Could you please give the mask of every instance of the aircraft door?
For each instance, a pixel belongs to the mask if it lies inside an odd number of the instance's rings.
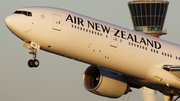
[[[115,32],[111,32],[110,35],[110,46],[116,48],[117,48],[118,42],[118,38],[115,36],[114,35]]]
[[[55,14],[51,15],[53,16],[53,30],[60,31],[61,31],[62,24],[61,17],[60,15]]]

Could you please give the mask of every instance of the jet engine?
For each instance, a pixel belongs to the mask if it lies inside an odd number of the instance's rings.
[[[84,73],[83,78],[83,84],[86,89],[87,90],[95,94],[106,97],[113,98],[118,98],[125,94],[126,94],[130,91],[130,87],[128,86],[127,81],[125,77],[126,76],[121,75],[121,74],[110,71],[94,66],[89,66]]]

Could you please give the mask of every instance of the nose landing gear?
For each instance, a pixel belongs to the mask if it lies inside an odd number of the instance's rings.
[[[39,51],[40,46],[37,44],[33,42],[27,43],[28,42],[24,42],[23,46],[31,51],[29,53],[33,55],[33,59],[31,59],[28,61],[28,65],[30,68],[37,67],[39,66],[39,62],[36,58],[37,52],[38,49]]]
[[[33,49],[31,52],[28,52],[33,55],[34,58],[29,60],[28,62],[28,66],[31,68],[40,66],[39,65],[39,62],[36,58],[36,50],[34,53]]]

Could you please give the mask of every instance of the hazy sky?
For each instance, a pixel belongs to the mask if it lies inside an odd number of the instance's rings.
[[[142,95],[140,90],[133,89],[133,92],[129,93],[129,94],[118,99],[111,99],[98,96],[91,93],[85,90],[83,86],[82,79],[83,74],[85,70],[89,65],[72,60],[56,55],[42,51],[38,51],[38,58],[40,62],[40,66],[36,69],[32,69],[27,66],[27,61],[33,57],[29,54],[29,50],[23,47],[23,42],[12,34],[6,27],[4,23],[5,17],[12,13],[17,9],[22,7],[31,6],[48,6],[62,8],[66,9],[101,20],[121,26],[128,28],[132,28],[133,27],[130,16],[129,10],[127,4],[130,1],[126,0],[1,0],[0,7],[0,35],[1,33],[0,40],[0,97],[0,101],[126,101],[129,97],[129,101],[142,101]],[[170,3],[166,19],[164,28],[167,28],[168,35],[162,36],[161,38],[175,43],[180,44],[180,19],[179,7],[180,1],[178,0],[169,1]],[[163,99],[162,94],[157,93],[157,99],[162,101]]]

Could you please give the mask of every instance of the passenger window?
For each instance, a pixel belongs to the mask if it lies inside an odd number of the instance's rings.
[[[108,35],[106,35],[106,38],[108,38]]]
[[[158,53],[158,51],[155,52]]]
[[[172,55],[169,56],[172,58]]]

